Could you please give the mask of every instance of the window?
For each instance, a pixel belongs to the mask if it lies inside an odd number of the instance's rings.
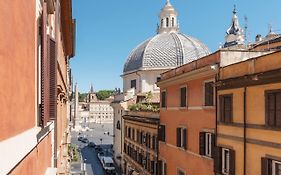
[[[118,119],[116,128],[119,130],[120,130],[121,126],[120,125],[120,121]]]
[[[204,87],[205,95],[205,106],[213,106],[214,104],[214,82],[209,82],[205,83]]]
[[[156,82],[160,82],[161,78],[162,77],[157,77]]]
[[[173,16],[172,18],[172,27],[176,26],[175,25],[175,20]]]
[[[265,100],[266,108],[266,112],[265,117],[266,115],[265,121],[266,119],[266,125],[272,127],[281,127],[281,90],[275,90],[271,91],[267,91],[266,94]]]
[[[215,173],[225,175],[235,175],[235,151],[227,148],[216,147],[215,157],[214,158],[215,160],[214,165],[215,169]]]
[[[176,132],[177,136],[177,147],[181,147],[182,148],[187,149],[187,129],[185,128],[180,128],[182,127],[178,128],[177,129],[177,134]]]
[[[222,151],[222,174],[224,174],[228,175],[229,169],[230,156],[229,149],[227,149],[223,148]]]
[[[233,99],[232,94],[228,94],[230,95],[220,95],[220,121],[224,123],[231,123],[233,120]]]
[[[180,107],[186,107],[187,105],[187,101],[186,103],[187,99],[187,88],[186,87],[182,87],[181,89],[180,87]]]
[[[169,18],[166,18],[166,27],[169,27]]]
[[[164,25],[164,19],[161,19],[161,27],[165,26]]]
[[[159,175],[166,175],[166,170],[167,172],[166,167],[166,162],[162,161],[164,160],[159,160],[161,161],[158,161],[158,169]]]
[[[159,128],[158,133],[159,137],[159,141],[165,142],[166,140],[166,138],[165,134],[166,136],[165,131],[165,125],[160,125]]]
[[[161,107],[164,108],[167,106],[166,103],[166,91],[162,91],[161,94]]]
[[[183,170],[178,170],[178,175],[185,175],[185,172],[181,171]]]
[[[136,88],[136,79],[132,80],[131,81],[131,88],[137,89]]]
[[[215,135],[212,133],[204,132],[200,132],[199,137],[199,149],[200,155],[204,155],[209,157],[213,157],[214,148],[215,144]]]
[[[261,169],[262,167],[262,175],[281,175],[281,161],[279,161],[267,158],[262,158],[261,161],[262,159],[262,164]]]

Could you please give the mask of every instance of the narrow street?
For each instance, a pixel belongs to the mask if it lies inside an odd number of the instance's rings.
[[[90,147],[87,143],[84,143],[80,141],[78,141],[78,137],[81,136],[86,138],[91,142],[92,142],[97,145],[100,145],[103,150],[110,150],[108,151],[112,152],[113,137],[112,136],[113,131],[112,130],[113,128],[112,123],[107,123],[103,124],[95,123],[92,122],[86,125],[90,129],[82,129],[82,128],[78,121],[76,128],[72,130],[71,135],[71,145],[79,149],[80,155],[79,157],[83,156],[82,157],[83,161],[80,161],[81,157],[78,162],[72,162],[71,167],[71,172],[81,172],[81,162],[84,162],[86,165],[86,174],[89,175],[106,175],[106,174],[98,158],[97,154],[98,154],[94,147]],[[120,175],[120,171],[116,170],[118,171]],[[109,134],[106,133],[109,132]]]

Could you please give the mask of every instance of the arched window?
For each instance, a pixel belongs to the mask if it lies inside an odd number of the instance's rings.
[[[176,26],[175,25],[175,20],[173,16],[172,18],[172,27]]]
[[[164,19],[161,19],[161,27],[163,27],[164,23]]]
[[[118,119],[116,128],[120,130],[121,126],[120,125],[120,121]]]
[[[166,18],[166,27],[169,27],[169,18]]]

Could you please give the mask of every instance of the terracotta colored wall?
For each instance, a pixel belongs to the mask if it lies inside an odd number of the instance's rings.
[[[208,129],[214,131],[215,125],[215,107],[204,109],[203,104],[203,85],[205,80],[213,79],[213,77],[206,77],[208,78],[203,78],[166,87],[167,93],[167,109],[161,109],[160,114],[160,123],[166,125],[166,143],[160,142],[159,147],[159,158],[165,160],[167,165],[167,174],[172,175],[177,174],[177,169],[179,168],[185,171],[186,174],[200,174],[209,175],[213,174],[213,159],[205,157],[199,155],[199,133],[204,129]],[[176,128],[181,126],[187,128],[188,137],[187,144],[187,150],[181,149],[176,146]],[[187,85],[188,94],[188,98],[187,102],[189,109],[179,109],[180,95],[179,90],[182,85]],[[197,168],[199,167],[205,167],[203,168]]]
[[[32,150],[32,152],[27,155],[23,161],[19,163],[19,164],[11,173],[11,175],[44,175],[47,168],[50,167],[51,167],[51,134],[50,134],[44,138],[36,148]]]
[[[247,115],[247,124],[254,124],[262,126],[265,125],[265,97],[264,92],[267,90],[281,89],[281,83],[276,83],[270,84],[256,86],[252,86],[247,88],[247,107],[246,111]],[[228,138],[224,138],[218,137],[217,141],[218,145],[226,146],[235,150],[236,158],[236,166],[235,168],[236,174],[243,174],[243,167],[244,149],[242,139],[243,141],[243,127],[232,126],[222,125],[218,125],[218,134],[228,135],[229,136],[236,137],[236,140]],[[264,145],[264,146],[256,144],[251,144],[247,143],[247,153],[246,157],[247,169],[246,167],[247,174],[252,175],[261,174],[261,157],[268,155],[280,157],[281,153],[280,149],[275,148]],[[281,144],[281,131],[266,130],[261,128],[247,128],[246,133],[248,139],[253,139],[257,141],[272,142],[270,143]],[[233,122],[243,124],[243,88],[236,88],[238,89],[233,89],[221,91],[218,92],[218,94],[233,94]]]
[[[24,1],[20,0],[14,0],[10,1],[0,1],[0,45],[0,75],[1,79],[0,84],[0,104],[1,108],[0,113],[0,141],[16,135],[34,126],[35,124],[35,93],[36,95],[35,86],[35,49],[35,0]]]

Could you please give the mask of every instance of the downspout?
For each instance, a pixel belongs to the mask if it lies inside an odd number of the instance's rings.
[[[216,84],[219,82],[220,72],[220,64],[218,64],[218,68],[215,78],[215,113],[216,111],[215,117],[215,121],[216,119],[215,124],[215,136],[216,134],[215,139],[215,146],[217,146],[217,131],[218,115],[218,103],[217,105],[218,101],[218,89]]]
[[[58,149],[57,142],[57,131],[58,133],[57,124],[57,111],[56,109],[56,114],[54,122],[54,167],[57,168],[57,147]],[[57,37],[58,29],[58,21],[59,23],[58,16],[59,18],[58,13],[58,9],[59,11],[58,5],[59,1],[56,1],[55,4],[55,37],[56,45],[56,49],[55,54],[56,52],[56,57],[57,59],[58,45],[58,35]],[[55,88],[57,88],[56,86]]]
[[[244,167],[243,169],[244,175],[246,175],[246,159],[247,153],[246,149],[247,149],[246,145],[247,147],[246,142],[246,120],[247,114],[246,110],[247,104],[246,106],[247,102],[246,104],[247,100],[246,102],[247,98],[247,88],[245,85],[244,90],[244,95],[243,99],[244,97],[243,101],[244,103],[243,114],[244,116],[243,121],[244,119],[243,124],[244,133],[243,131],[244,136],[243,136],[244,152]]]

